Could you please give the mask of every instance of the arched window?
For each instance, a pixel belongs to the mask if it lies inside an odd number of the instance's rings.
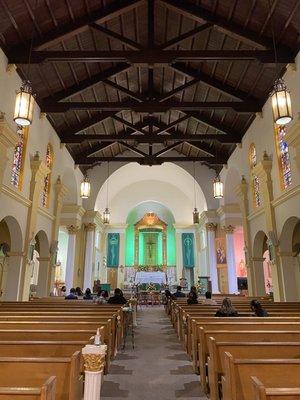
[[[261,205],[260,192],[259,178],[254,174],[253,173],[253,168],[256,166],[257,162],[256,149],[254,144],[253,143],[250,145],[249,152],[249,161],[251,173],[252,188],[253,198],[253,202],[255,207],[259,207]]]
[[[292,182],[291,177],[291,167],[289,151],[288,145],[284,138],[286,131],[286,126],[275,126],[275,130],[276,144],[278,160],[280,176],[281,185],[282,189],[286,189],[290,186]]]
[[[19,139],[14,151],[13,160],[11,179],[11,184],[20,190],[22,189],[23,173],[25,161],[26,153],[26,148],[28,136],[28,127],[24,127],[18,126],[17,128],[17,132]]]
[[[42,194],[42,206],[44,207],[48,207],[49,205],[50,190],[51,182],[51,173],[53,165],[53,153],[52,148],[50,144],[48,144],[47,147],[46,158],[45,162],[50,171],[48,175],[45,178],[44,182],[44,186]]]

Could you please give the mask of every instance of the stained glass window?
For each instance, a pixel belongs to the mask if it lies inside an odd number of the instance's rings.
[[[253,196],[253,200],[255,207],[259,207],[261,205],[260,192],[260,188],[259,179],[255,174],[254,175],[252,169],[256,166],[257,162],[257,158],[255,145],[253,143],[250,145],[249,152],[249,161],[251,172],[252,188]]]
[[[50,144],[49,143],[47,147],[46,158],[46,164],[49,169],[50,169],[50,173],[45,177],[44,182],[44,186],[42,194],[42,206],[44,207],[48,207],[49,203],[50,188],[51,176],[51,172],[53,164],[53,153],[52,148]]]
[[[24,166],[26,153],[26,148],[28,132],[28,128],[19,126],[17,128],[17,132],[19,139],[19,141],[16,146],[14,151],[13,160],[11,179],[11,184],[17,188],[21,190],[23,173]]]
[[[292,183],[291,178],[291,167],[289,151],[288,145],[286,141],[285,142],[284,137],[286,133],[286,126],[281,126],[277,127],[276,125],[275,129],[276,129],[277,152],[278,153],[279,167],[281,178],[281,184],[283,189],[284,189],[288,188],[291,184]]]

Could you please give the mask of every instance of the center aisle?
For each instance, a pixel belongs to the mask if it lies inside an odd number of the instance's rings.
[[[193,373],[191,364],[178,339],[170,322],[165,313],[163,307],[148,307],[138,312],[138,326],[135,332],[135,350],[132,350],[131,343],[131,338],[128,338],[125,352],[120,351],[118,355],[112,364],[109,375],[104,377],[104,381],[101,398],[105,400],[112,399],[117,400],[127,398],[131,400],[149,400],[194,399],[207,399],[205,395],[201,392],[199,377]]]

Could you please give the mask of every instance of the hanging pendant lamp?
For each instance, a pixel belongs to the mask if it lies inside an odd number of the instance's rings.
[[[24,81],[20,89],[17,93],[15,103],[14,116],[13,118],[17,125],[23,126],[27,126],[32,124],[33,119],[34,103],[35,102],[33,93],[31,85],[29,81]]]
[[[81,183],[80,190],[80,195],[82,199],[86,199],[90,197],[91,187],[90,181],[89,180],[87,176],[86,175]]]
[[[196,205],[196,188],[195,171],[195,162],[193,163],[194,171],[194,202],[193,219],[193,224],[199,224],[200,220],[199,212]]]
[[[279,78],[275,82],[273,91],[271,95],[273,115],[274,121],[277,125],[285,125],[292,121],[292,114],[291,99],[290,94],[285,83],[283,79]]]
[[[106,187],[107,191],[106,196],[106,207],[103,213],[103,218],[102,216],[103,223],[108,225],[110,222],[110,212],[108,206],[108,202],[109,184],[109,161],[107,164],[107,180]]]
[[[219,175],[217,175],[213,182],[213,188],[214,198],[219,199],[223,198],[223,182],[221,182]]]

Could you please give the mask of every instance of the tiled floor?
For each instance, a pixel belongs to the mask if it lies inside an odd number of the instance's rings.
[[[164,400],[179,399],[183,400],[194,399],[206,399],[206,397],[201,391],[199,381],[199,377],[193,373],[191,365],[162,307],[150,307],[139,311],[138,322],[138,326],[135,333],[135,350],[132,349],[130,340],[128,340],[125,352],[120,352],[114,361],[111,366],[110,374],[105,377],[101,395],[102,400],[114,399],[115,400],[123,399],[138,400]]]

